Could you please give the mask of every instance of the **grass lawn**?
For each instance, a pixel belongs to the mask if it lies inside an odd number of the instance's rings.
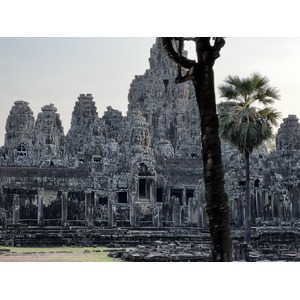
[[[68,247],[34,248],[8,247],[0,246],[0,262],[119,262],[122,260],[111,258],[107,256],[109,252],[104,251],[112,248],[98,247],[93,248],[85,247]]]

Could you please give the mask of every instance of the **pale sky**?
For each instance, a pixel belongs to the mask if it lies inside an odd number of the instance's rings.
[[[89,93],[93,94],[100,118],[108,105],[126,114],[128,101],[127,97],[131,82],[135,75],[142,75],[149,66],[150,49],[155,42],[155,37],[143,38],[103,38],[86,38],[0,38],[0,80],[1,84],[0,95],[1,110],[0,115],[0,145],[4,145],[5,123],[10,110],[16,100],[23,100],[28,102],[36,118],[42,106],[52,103],[56,106],[61,117],[65,134],[69,130],[73,108],[80,93]],[[289,114],[296,114],[300,118],[300,105],[298,101],[298,83],[300,79],[300,38],[250,38],[252,37],[238,38],[227,37],[225,46],[221,49],[221,57],[216,60],[215,67],[215,88],[230,74],[246,77],[255,72],[259,72],[270,79],[270,85],[276,87],[280,90],[281,100],[276,102],[275,106],[284,118]],[[189,44],[186,49],[192,54],[194,48]]]

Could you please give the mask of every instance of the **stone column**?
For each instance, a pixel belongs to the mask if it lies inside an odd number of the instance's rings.
[[[132,192],[131,194],[130,205],[130,224],[132,227],[136,227],[136,208],[137,194],[136,192]]]
[[[153,200],[153,204],[156,204],[157,202],[157,184],[156,180],[153,180],[152,187]]]
[[[68,200],[68,192],[62,192],[61,211],[61,220],[62,226],[66,226],[67,220],[67,216]]]
[[[172,199],[173,210],[172,217],[173,225],[176,226],[180,226],[181,224],[181,210],[180,201],[177,197],[173,196]]]
[[[86,192],[85,195],[85,220],[88,227],[92,227],[93,226],[92,221],[92,213],[91,196],[91,192]]]
[[[183,206],[186,205],[186,199],[187,201],[186,196],[186,189],[184,186],[182,193],[182,204]]]
[[[15,224],[19,223],[20,211],[19,196],[18,194],[14,194],[13,197],[13,224]]]
[[[153,204],[154,203],[153,194],[154,196],[153,190],[153,186],[154,186],[152,178],[149,183],[150,187],[149,188],[150,195],[149,193],[150,204]]]
[[[0,207],[4,207],[4,197],[3,188],[2,181],[0,181]]]
[[[298,198],[299,194],[298,196],[298,182],[294,184],[293,187],[294,192],[293,193],[293,199],[289,199],[292,204],[293,212],[293,217],[295,217],[299,218],[299,213]]]
[[[116,198],[117,194],[113,192],[110,192],[108,196],[108,225],[111,226],[115,227],[116,225],[117,210],[116,203]]]
[[[202,206],[200,206],[199,209],[199,222],[198,226],[202,228],[204,227],[204,212]]]
[[[189,199],[188,208],[188,219],[191,224],[199,226],[199,221],[200,215],[199,217],[200,211],[199,206],[200,208],[200,204],[195,197]],[[202,217],[204,223],[204,217],[202,214],[201,218]]]
[[[295,200],[296,200],[294,206],[294,216],[295,218],[299,218],[300,216],[300,185],[298,182],[297,189],[297,194],[296,194],[297,196]]]
[[[261,199],[259,190],[258,189],[257,187],[255,190],[256,209],[256,211],[257,217],[261,217],[261,202],[260,198]]]
[[[109,197],[108,202],[108,226],[112,226],[113,221],[112,220],[112,202]]]
[[[43,208],[43,199],[42,195],[38,195],[38,200],[37,198],[38,204],[38,218],[37,222],[40,227],[44,226]]]
[[[168,185],[167,185],[165,190],[166,196],[166,201],[169,202],[171,198],[171,187]]]

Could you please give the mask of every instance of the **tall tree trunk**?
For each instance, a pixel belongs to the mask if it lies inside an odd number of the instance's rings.
[[[245,224],[244,241],[248,243],[246,244],[250,244],[251,230],[251,212],[250,193],[250,177],[249,172],[250,174],[250,170],[249,165],[250,167],[249,160],[250,155],[249,151],[246,151],[245,154],[245,160],[246,180],[246,186],[245,205]]]
[[[225,42],[223,38],[215,38],[212,46],[209,37],[197,37],[195,38],[186,38],[186,40],[192,40],[196,43],[197,62],[189,59],[182,55],[183,43],[184,38],[163,38],[163,44],[170,58],[174,60],[179,65],[178,76],[175,82],[180,83],[188,80],[192,80],[195,88],[196,96],[201,118],[202,148],[202,153],[204,168],[203,173],[205,185],[205,192],[207,205],[206,210],[210,228],[212,256],[214,261],[231,261],[231,248],[229,218],[229,207],[227,194],[225,193],[223,168],[221,158],[221,145],[219,135],[219,124],[218,117],[216,113],[213,66],[215,61],[220,55],[220,49],[224,46]],[[180,66],[188,69],[187,75],[182,76]],[[178,40],[178,50],[175,51],[173,41]]]
[[[208,217],[210,229],[212,253],[214,261],[231,261],[231,247],[229,221],[229,209],[228,198],[224,186],[224,176],[221,157],[221,146],[218,129],[219,125],[218,117],[216,112],[216,108],[214,86],[214,76],[212,67],[205,67],[197,68],[194,72],[194,85],[201,119],[202,145],[202,153],[204,168],[205,191],[207,206],[206,212]]]

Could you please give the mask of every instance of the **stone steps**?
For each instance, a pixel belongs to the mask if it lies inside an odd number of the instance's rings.
[[[123,246],[134,246],[142,244],[148,244],[158,240],[162,240],[171,242],[175,240],[185,243],[193,242],[204,243],[209,243],[210,239],[209,235],[195,230],[162,230],[143,230],[139,229],[135,230],[115,229],[107,229],[101,230],[91,229],[63,230],[58,228],[57,230],[52,228],[51,230],[43,229],[32,229],[17,233],[13,232],[8,232],[5,236],[0,239],[0,245],[6,245],[24,247],[38,247],[61,246],[91,246],[95,245],[104,246],[110,244],[119,244]]]

